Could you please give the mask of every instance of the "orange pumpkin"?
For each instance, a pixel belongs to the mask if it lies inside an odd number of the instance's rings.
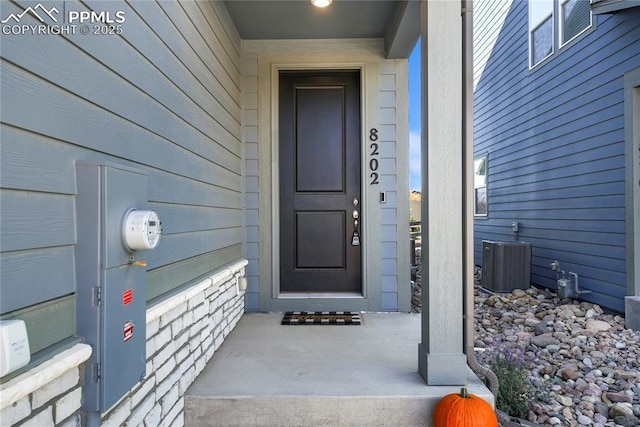
[[[460,392],[446,395],[436,404],[433,415],[434,427],[498,427],[498,422],[497,417],[492,407],[486,401],[479,397],[468,393],[467,388],[462,388]]]

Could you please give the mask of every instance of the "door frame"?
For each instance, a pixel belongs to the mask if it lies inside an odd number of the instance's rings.
[[[352,63],[324,63],[320,64],[296,63],[271,63],[271,70],[271,160],[271,199],[272,225],[271,229],[272,271],[272,299],[366,299],[368,294],[367,280],[368,272],[367,266],[368,254],[368,238],[371,234],[370,223],[367,219],[368,196],[366,182],[366,151],[365,128],[367,123],[366,98],[366,70],[365,63],[359,62]],[[361,211],[364,210],[361,226],[362,234],[361,265],[361,293],[280,293],[280,228],[279,135],[279,79],[281,71],[358,71],[360,75],[360,115],[361,177]]]

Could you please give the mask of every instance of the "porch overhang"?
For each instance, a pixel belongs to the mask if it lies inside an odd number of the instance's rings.
[[[418,38],[422,36],[422,163],[423,223],[427,234],[422,257],[423,270],[421,342],[418,347],[418,364],[420,373],[429,386],[464,385],[467,381],[467,354],[472,354],[473,251],[472,180],[473,150],[471,138],[472,111],[471,26],[472,1],[384,0],[334,0],[330,8],[315,9],[308,0],[225,0],[224,4],[243,44],[243,52],[252,57],[249,69],[256,95],[252,100],[252,109],[262,111],[255,141],[268,141],[256,147],[258,160],[269,166],[273,164],[273,140],[275,126],[271,112],[275,110],[274,78],[280,65],[286,63],[294,68],[319,65],[338,68],[353,61],[353,51],[343,51],[345,44],[373,42],[376,46],[372,59],[380,61],[382,41],[387,59],[408,58]],[[272,308],[279,289],[278,262],[271,263],[279,251],[270,232],[266,232],[255,249],[265,261],[260,268],[262,305]],[[270,173],[267,179],[259,180],[258,188],[263,195],[264,229],[271,230],[278,221],[269,216],[278,205],[271,190],[274,175]],[[372,78],[380,73],[366,73],[372,79],[368,87],[379,89],[381,85]],[[261,45],[269,45],[272,50],[260,50]],[[370,122],[377,125],[379,119],[376,115]],[[332,44],[341,46],[339,50],[331,49]],[[400,135],[404,142],[408,143],[407,135]],[[378,107],[373,102],[370,111]],[[463,62],[463,53],[468,56]]]
[[[240,35],[243,40],[315,39],[345,39],[368,38],[384,39],[386,57],[390,59],[408,58],[420,36],[420,0],[334,0],[332,6],[322,9],[312,6],[309,0],[225,0],[224,3]]]

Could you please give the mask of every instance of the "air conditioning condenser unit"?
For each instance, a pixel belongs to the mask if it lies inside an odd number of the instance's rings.
[[[495,292],[510,292],[516,289],[528,289],[531,284],[531,243],[519,242],[497,242],[484,240],[482,243],[482,286]]]

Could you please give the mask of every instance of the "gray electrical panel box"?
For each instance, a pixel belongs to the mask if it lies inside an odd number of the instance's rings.
[[[146,264],[137,258],[142,254],[128,248],[124,240],[124,226],[127,215],[132,211],[146,208],[148,200],[147,175],[142,171],[110,163],[76,163],[77,192],[76,205],[77,241],[75,256],[77,293],[77,333],[94,349],[85,369],[83,389],[83,410],[102,413],[112,406],[146,375]]]

